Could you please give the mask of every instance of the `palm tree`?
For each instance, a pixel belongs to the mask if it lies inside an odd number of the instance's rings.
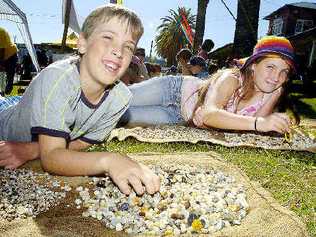
[[[156,52],[158,56],[162,57],[167,59],[167,66],[175,65],[176,63],[175,57],[177,52],[188,44],[188,42],[181,28],[180,22],[181,16],[180,12],[183,11],[186,17],[189,24],[193,30],[195,23],[196,16],[191,14],[191,9],[181,8],[179,7],[177,11],[171,9],[169,10],[170,16],[166,16],[161,19],[163,23],[156,28],[159,32],[155,39],[156,47]]]
[[[209,0],[198,0],[197,18],[196,21],[195,33],[193,47],[194,52],[196,52],[197,51],[199,46],[202,45],[203,41],[204,34],[205,28],[205,18],[207,6],[209,2]]]
[[[253,48],[257,41],[258,28],[258,24],[260,4],[260,0],[238,0],[237,18],[235,32],[234,40],[233,55],[235,58],[249,56],[252,52]]]

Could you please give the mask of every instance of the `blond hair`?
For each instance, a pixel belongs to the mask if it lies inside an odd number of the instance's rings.
[[[136,14],[136,13],[131,10],[120,5],[114,4],[107,4],[107,5],[99,7],[92,11],[85,20],[82,27],[81,31],[86,39],[88,39],[98,25],[98,24],[107,22],[116,17],[123,23],[127,22],[127,28],[132,34],[132,38],[137,41],[139,40],[143,33],[144,29],[142,23],[140,19]]]

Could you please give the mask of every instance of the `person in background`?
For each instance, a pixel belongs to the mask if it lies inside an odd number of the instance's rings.
[[[120,5],[109,4],[98,8],[91,12],[84,22],[78,41],[78,49],[80,56],[73,56],[63,60],[57,61],[44,69],[34,78],[18,103],[4,108],[0,111],[0,166],[8,168],[15,168],[30,160],[40,157],[42,166],[45,171],[59,175],[70,176],[100,175],[107,174],[124,194],[130,194],[132,187],[139,196],[146,191],[152,195],[160,189],[160,178],[147,167],[134,161],[124,154],[108,152],[85,152],[81,150],[89,147],[93,144],[98,144],[104,142],[115,127],[118,121],[127,108],[131,99],[131,94],[127,87],[119,80],[126,70],[130,63],[138,42],[143,32],[143,25],[137,15],[132,11]]]
[[[201,47],[200,47],[198,51],[197,56],[204,58],[205,61],[209,60],[208,59],[208,54],[214,47],[214,42],[210,39],[206,39],[203,43]]]
[[[207,65],[205,59],[199,56],[194,56],[190,58],[189,62],[188,67],[191,73],[191,75],[197,77],[201,79],[205,79],[209,76],[207,68]]]
[[[145,64],[145,49],[143,48],[137,48],[135,53],[135,57],[136,56],[139,58],[140,62],[139,66],[141,74],[144,79],[145,80],[149,79],[149,75]]]
[[[12,42],[10,37],[8,33],[4,28],[0,27],[0,66],[6,73],[7,84],[5,90],[5,94],[10,94],[13,88],[14,77],[18,59],[17,53],[18,51],[17,47],[14,42]]]
[[[187,48],[183,48],[178,52],[176,56],[176,60],[178,64],[178,69],[182,75],[192,75],[191,71],[190,70],[188,65],[189,61],[192,56],[192,54],[191,50]]]
[[[140,82],[144,80],[143,76],[141,74],[139,66],[139,59],[134,55],[132,56],[132,60],[129,65],[129,66],[124,74],[121,78],[120,80],[123,82],[127,85],[129,85]]]
[[[160,76],[161,72],[161,66],[159,64],[147,62],[145,64],[150,78],[158,76]]]

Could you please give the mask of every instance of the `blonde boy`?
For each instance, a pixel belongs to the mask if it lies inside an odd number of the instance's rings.
[[[49,172],[66,176],[108,174],[118,186],[123,193],[129,194],[132,188],[139,194],[144,194],[143,184],[149,193],[154,193],[159,190],[159,178],[146,167],[133,161],[125,155],[106,152],[81,152],[80,150],[94,144],[103,142],[107,137],[127,108],[131,98],[131,94],[127,87],[119,80],[127,68],[130,62],[139,39],[143,32],[142,23],[135,13],[123,7],[111,4],[95,9],[85,20],[78,42],[79,57],[74,57],[54,63],[43,70],[31,83],[19,103],[0,112],[0,139],[4,141],[0,142],[0,165],[10,168],[14,168],[29,160],[40,157],[43,168]]]

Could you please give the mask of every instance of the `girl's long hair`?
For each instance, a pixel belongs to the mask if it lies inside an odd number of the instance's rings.
[[[250,99],[253,95],[255,91],[254,75],[253,71],[251,67],[253,64],[257,64],[269,56],[262,56],[257,59],[252,63],[244,69],[242,70],[236,67],[218,70],[218,71],[211,75],[209,77],[203,85],[198,91],[198,100],[196,106],[193,111],[193,115],[195,113],[196,109],[204,104],[205,99],[209,86],[217,81],[224,73],[228,72],[233,74],[239,76],[243,77],[242,84],[234,91],[234,96],[238,96],[239,103],[242,100],[246,100]],[[288,89],[285,94],[284,92],[281,99],[280,97],[280,101],[287,101],[289,100],[284,98],[289,98]],[[297,113],[291,109],[293,111],[296,122],[300,121]],[[289,83],[285,83],[281,86],[287,89]]]

